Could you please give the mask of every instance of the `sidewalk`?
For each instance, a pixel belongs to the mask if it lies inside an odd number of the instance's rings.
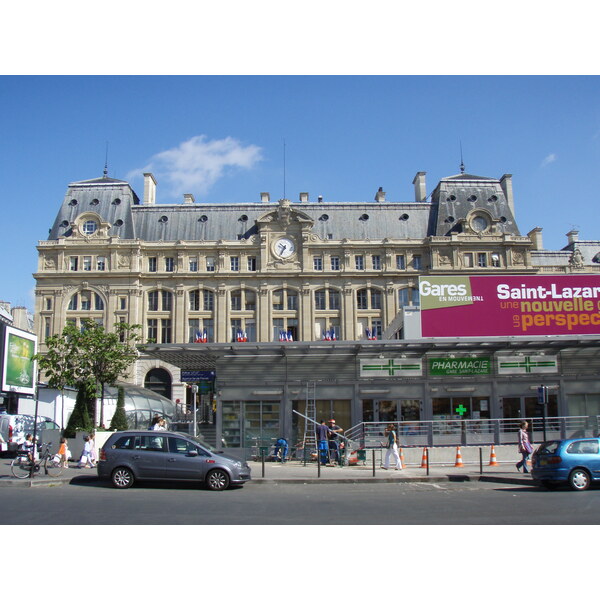
[[[284,464],[273,462],[265,462],[263,471],[263,463],[251,461],[252,479],[247,485],[260,484],[338,484],[424,482],[447,481],[483,481],[524,485],[535,485],[530,475],[517,472],[513,462],[501,463],[497,466],[484,465],[481,474],[479,464],[466,463],[462,468],[451,465],[432,465],[427,475],[427,469],[410,463],[401,471],[381,469],[377,463],[374,473],[372,464],[339,467],[335,466],[323,466],[319,469],[315,462],[307,463],[289,462]],[[96,478],[96,470],[73,467],[63,470],[63,474],[58,479],[41,474],[31,479],[18,479],[12,476],[10,468],[11,459],[3,458],[0,461],[0,487],[9,486],[50,486],[68,484],[74,477]]]

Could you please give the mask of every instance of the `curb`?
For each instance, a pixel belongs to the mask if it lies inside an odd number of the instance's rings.
[[[436,482],[476,482],[505,483],[519,485],[537,486],[533,480],[497,476],[463,475],[443,475],[439,476],[430,476],[395,478],[317,478],[307,479],[303,478],[283,479],[266,479],[258,478],[248,481],[245,485],[273,485],[296,484],[302,485],[315,484],[394,484]],[[44,479],[22,480],[6,478],[8,479],[0,479],[0,487],[52,487],[71,484],[71,479],[62,479],[50,480]],[[88,476],[89,481],[93,478]]]

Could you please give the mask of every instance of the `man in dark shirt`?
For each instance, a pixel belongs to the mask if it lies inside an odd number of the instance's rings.
[[[316,428],[316,434],[318,445],[319,452],[319,456],[320,460],[323,465],[327,464],[328,460],[328,455],[329,429],[325,423],[325,420],[321,420],[320,424]]]
[[[339,448],[339,438],[337,434],[343,432],[343,429],[337,425],[334,419],[330,419],[329,424],[329,444],[330,454],[333,460],[339,464],[340,463]]]

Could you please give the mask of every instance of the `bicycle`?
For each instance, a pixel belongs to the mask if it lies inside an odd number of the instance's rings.
[[[28,451],[19,450],[17,456],[11,463],[11,472],[15,478],[24,479],[40,472],[42,466],[46,475],[53,477],[57,477],[61,475],[63,470],[63,465],[59,456],[51,453],[50,450],[51,443],[47,443],[42,446],[42,451],[40,457],[36,460],[31,460]]]

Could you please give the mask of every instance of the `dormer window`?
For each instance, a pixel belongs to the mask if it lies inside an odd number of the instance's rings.
[[[91,235],[95,233],[97,231],[98,227],[98,223],[94,220],[90,219],[91,220],[86,220],[83,225],[82,230],[85,235]]]

